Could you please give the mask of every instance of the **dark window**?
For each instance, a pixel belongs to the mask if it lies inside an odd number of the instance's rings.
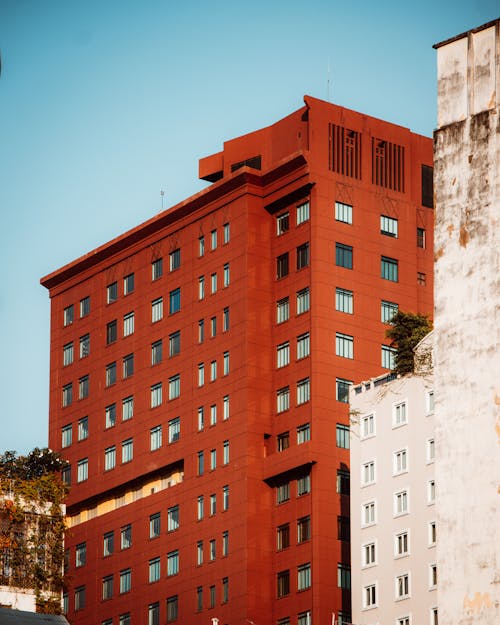
[[[417,227],[417,247],[421,248],[425,248],[425,229]]]
[[[171,252],[169,256],[170,264],[170,272],[179,268],[181,264],[181,253],[180,249],[177,249],[172,252]]]
[[[131,376],[134,372],[134,355],[132,354],[128,354],[130,355],[126,355],[123,359],[123,378],[126,378]]]
[[[169,335],[169,356],[171,357],[180,353],[180,331],[177,331]]]
[[[158,279],[162,276],[163,272],[163,262],[162,257],[158,259],[153,261],[152,264],[152,279],[153,281]]]
[[[306,516],[298,519],[297,522],[297,542],[300,543],[310,540],[311,534],[311,529],[310,516]]]
[[[177,620],[178,616],[178,596],[176,595],[167,598],[167,622],[172,622]]]
[[[348,542],[350,541],[350,521],[349,517],[343,516],[337,516],[338,539],[340,540]]]
[[[350,433],[349,426],[344,425],[340,424],[336,424],[336,441],[337,447],[342,448],[349,449],[350,445]]]
[[[124,295],[126,295],[134,291],[134,275],[133,273],[124,277]]]
[[[433,167],[422,165],[421,170],[422,201],[422,205],[426,207],[433,208],[434,204],[433,199]]]
[[[353,250],[352,246],[347,245],[339,243],[336,243],[336,265],[342,267],[353,269]]]
[[[404,171],[405,167],[405,147],[377,138],[372,137],[372,183],[383,187],[392,189],[403,193],[405,189]]]
[[[288,523],[282,525],[277,528],[277,549],[282,550],[288,548],[290,545],[290,527]]]
[[[117,339],[117,320],[113,320],[107,324],[106,335],[106,340],[108,345],[116,341]]]
[[[84,317],[88,315],[90,312],[90,296],[88,296],[80,300],[80,317]]]
[[[289,213],[287,212],[277,216],[277,234],[278,236],[282,234],[283,234],[289,230]]]
[[[277,435],[277,447],[279,452],[281,452],[289,448],[290,440],[289,433],[288,431]]]
[[[107,302],[108,304],[116,301],[118,296],[118,289],[117,282],[113,282],[107,286]]]
[[[277,279],[283,278],[288,275],[289,271],[289,254],[285,253],[277,257]]]
[[[171,291],[169,295],[170,313],[171,314],[179,311],[181,306],[181,292],[180,287]]]
[[[297,247],[297,271],[309,265],[309,243],[305,243]]]
[[[284,597],[290,593],[290,574],[289,570],[278,572],[277,577],[277,594],[278,598]]]
[[[381,258],[381,277],[384,279],[395,282],[398,282],[398,261],[399,260],[383,256]]]
[[[361,179],[361,133],[338,125],[329,124],[329,169],[339,174],[358,179]]]
[[[337,472],[337,493],[344,495],[350,495],[350,475],[349,471],[338,469]]]

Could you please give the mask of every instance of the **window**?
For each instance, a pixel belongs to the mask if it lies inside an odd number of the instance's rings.
[[[343,267],[349,269],[353,269],[353,250],[352,246],[347,245],[340,243],[336,243],[336,266]]]
[[[105,449],[104,459],[105,461],[104,466],[105,471],[107,471],[115,468],[116,464],[116,450],[115,446],[111,446]]]
[[[376,584],[371,584],[363,588],[363,608],[365,609],[375,607],[377,604],[377,599]]]
[[[225,376],[229,374],[230,370],[230,355],[228,351],[227,351],[223,353],[223,375]]]
[[[310,485],[310,475],[308,474],[297,479],[297,496],[301,496],[310,493],[311,488]]]
[[[198,342],[201,343],[204,341],[204,320],[202,319],[198,321]]]
[[[124,277],[123,281],[124,295],[131,294],[134,290],[134,282],[135,282],[134,278],[134,274],[133,273]]]
[[[152,301],[152,323],[154,323],[160,321],[163,317],[163,298],[161,297]]]
[[[198,365],[198,386],[200,387],[204,385],[204,365],[205,364],[201,363],[199,364]]]
[[[200,276],[198,279],[198,299],[200,300],[204,299],[205,295],[205,281],[204,276]]]
[[[71,383],[64,385],[62,391],[62,403],[63,407],[65,407],[71,405],[72,401],[72,383]]]
[[[296,207],[296,222],[297,226],[309,220],[309,202],[304,202],[304,203]]]
[[[179,527],[179,505],[175,505],[168,508],[167,513],[167,531],[176,531]]]
[[[374,542],[372,542],[362,546],[362,565],[366,567],[366,566],[370,566],[376,563],[376,547]]]
[[[105,427],[108,428],[115,426],[116,422],[116,406],[115,404],[111,404],[105,408]]]
[[[73,357],[74,353],[73,344],[72,342],[63,346],[63,366],[67,366],[73,363]]]
[[[309,287],[301,290],[297,292],[296,297],[296,302],[297,316],[308,311],[310,303],[309,296]]]
[[[339,515],[337,518],[337,531],[338,539],[343,541],[350,542],[350,521],[349,517]]]
[[[170,400],[180,397],[180,373],[170,377],[169,380],[169,400]]]
[[[116,383],[116,362],[113,362],[106,365],[105,378],[106,383],[106,387],[110,386]]]
[[[75,564],[76,568],[84,566],[86,563],[86,542],[81,543],[76,545],[75,556]]]
[[[374,524],[376,521],[375,512],[376,514],[375,506],[375,502],[371,501],[363,504],[362,509],[362,526],[366,526]]]
[[[280,413],[284,411],[289,409],[290,396],[289,387],[287,386],[277,391],[277,412]]]
[[[351,205],[336,201],[335,204],[335,220],[349,224],[352,224],[352,211],[353,207]]]
[[[71,485],[71,467],[72,466],[68,465],[64,467],[63,466],[61,473],[61,479],[64,484],[68,486]]]
[[[216,380],[217,378],[217,361],[211,361],[210,366],[210,381],[212,382]]]
[[[224,396],[223,399],[223,420],[225,420],[229,419],[230,413],[230,403],[229,396]]]
[[[311,587],[311,567],[310,563],[304,563],[306,564],[299,565],[297,569],[297,590],[300,591]]]
[[[285,502],[289,500],[290,496],[290,493],[289,482],[286,482],[276,487],[276,491],[277,503],[280,504]]]
[[[289,570],[278,572],[277,577],[277,594],[278,598],[284,597],[290,593],[290,574]]]
[[[278,324],[288,320],[289,318],[289,299],[290,298],[286,297],[277,301],[277,322]]]
[[[106,557],[111,555],[114,551],[114,531],[109,531],[111,532],[106,532],[103,536],[103,556]]]
[[[427,440],[427,463],[431,463],[434,462],[435,458],[435,442],[433,438]]]
[[[409,509],[408,494],[409,493],[405,490],[394,494],[394,515],[396,516],[408,513]]]
[[[336,334],[336,355],[342,357],[346,358],[353,359],[353,337],[349,335],[338,332]]]
[[[173,551],[168,553],[167,556],[167,576],[177,575],[179,571],[179,553],[177,549]]]
[[[197,541],[197,565],[202,565],[203,563],[203,542],[204,541],[201,540]]]
[[[401,402],[393,405],[393,428],[407,423],[407,417],[406,402]]]
[[[210,328],[211,336],[212,338],[216,336],[217,332],[217,320],[216,316],[212,316],[210,320]]]
[[[211,294],[212,294],[216,293],[217,289],[217,273],[212,273],[211,276]]]
[[[89,377],[90,376],[86,375],[79,379],[79,400],[84,399],[88,397],[89,393]]]
[[[362,465],[361,476],[361,481],[363,486],[369,485],[375,483],[375,461],[371,461],[367,462]]]
[[[215,250],[217,247],[217,232],[216,230],[212,230],[211,233],[211,250]]]
[[[395,314],[397,314],[399,308],[397,303],[381,300],[381,321],[384,323],[390,323]]]
[[[127,378],[134,374],[134,354],[129,354],[123,357],[123,378]]]
[[[108,323],[107,322],[106,331],[106,340],[108,345],[116,341],[117,339],[117,322],[118,321],[114,320]]]
[[[223,465],[225,465],[229,464],[230,458],[230,447],[229,440],[225,440],[223,443]]]
[[[198,586],[196,591],[197,597],[197,611],[201,611],[203,608],[203,590],[202,586]]]
[[[162,445],[162,426],[158,425],[150,429],[150,450],[153,451],[159,449]]]
[[[285,233],[289,230],[289,214],[290,213],[286,212],[279,215],[278,215],[276,219],[277,231],[277,235],[279,236]]]
[[[163,260],[164,259],[161,258],[154,260],[151,265],[152,267],[152,279],[153,281],[157,280],[162,277],[163,273]]]
[[[290,619],[289,617],[286,617],[278,619],[277,624],[278,625],[290,625]]]
[[[345,403],[349,403],[349,389],[352,384],[352,381],[347,380],[339,378],[336,378],[336,400]]]
[[[86,457],[85,459],[79,460],[77,464],[77,482],[79,483],[84,481],[88,479],[88,460]]]
[[[409,574],[402,574],[404,575],[397,576],[395,581],[396,583],[396,600],[408,598],[409,594]]]
[[[134,330],[134,312],[130,312],[126,314],[125,313],[123,320],[123,335],[124,337],[133,334]]]
[[[122,464],[132,461],[133,457],[133,439],[131,438],[122,442]]]
[[[172,622],[177,620],[178,616],[178,595],[173,595],[175,596],[168,597],[166,602],[167,610],[167,623]]]
[[[429,585],[430,589],[432,589],[436,588],[437,584],[437,566],[436,564],[432,564],[429,568]]]
[[[429,480],[427,484],[427,500],[428,504],[432,504],[435,503],[435,497],[436,493],[435,484],[435,480]]]
[[[223,510],[226,511],[229,509],[229,486],[224,484],[223,489]]]
[[[398,260],[383,256],[381,258],[381,276],[383,279],[395,282],[398,282]]]
[[[198,451],[197,455],[198,461],[198,467],[197,471],[198,475],[203,475],[204,471],[204,452],[202,451]]]
[[[437,534],[436,527],[436,523],[437,522],[433,521],[429,523],[428,530],[428,534],[429,546],[434,546],[436,543]]]
[[[134,400],[133,396],[129,396],[122,400],[122,420],[125,421],[130,419],[133,417],[134,405]]]
[[[353,314],[353,292],[349,290],[338,287],[336,287],[336,298],[335,302],[336,310],[342,312],[349,314]]]
[[[381,234],[397,238],[398,236],[398,220],[381,214],[380,219],[380,230]]]
[[[289,364],[289,357],[290,351],[289,346],[289,342],[281,344],[277,346],[277,367],[280,368],[285,366]]]
[[[212,471],[216,469],[217,462],[216,461],[216,450],[214,449],[213,448],[210,452],[210,470],[212,470]]]
[[[205,240],[204,236],[200,236],[198,240],[199,245],[198,247],[198,251],[199,257],[203,257],[205,252]]]
[[[168,423],[168,440],[169,444],[178,441],[180,438],[180,417],[172,418]]]
[[[277,257],[277,279],[283,278],[287,276],[289,272],[289,256],[288,252],[287,252]]]
[[[338,562],[337,571],[337,584],[339,588],[346,589],[350,589],[351,585],[351,572],[349,566]]]
[[[416,231],[417,243],[417,247],[421,248],[425,248],[425,229],[417,227]]]
[[[113,282],[107,286],[107,302],[108,304],[112,303],[116,301],[118,296],[118,289],[117,282]]]
[[[181,250],[177,249],[169,253],[169,264],[170,270],[171,272],[179,268],[180,268],[181,262]]]
[[[350,432],[349,427],[341,424],[336,424],[336,443],[337,447],[346,449],[350,449]]]
[[[229,330],[230,326],[230,322],[229,307],[225,307],[223,311],[223,325],[222,329],[224,333],[225,332]]]
[[[309,423],[307,423],[297,427],[297,444],[302,444],[310,440],[310,427]]]
[[[381,349],[381,363],[382,367],[388,369],[393,370],[395,367],[396,349],[382,344]]]
[[[81,336],[79,340],[79,356],[81,359],[86,357],[89,355],[90,351],[90,336],[91,335],[88,334]]]
[[[160,625],[160,619],[159,602],[155,602],[157,603],[149,604],[148,609],[148,624],[146,625]]]
[[[129,523],[121,528],[120,535],[120,545],[122,550],[130,548],[132,545],[132,527]]]
[[[126,613],[119,616],[119,625],[131,625],[130,614],[131,613]]]
[[[198,431],[200,431],[204,429],[204,407],[202,406],[198,408]]]
[[[78,422],[78,439],[79,441],[84,440],[88,438],[88,417],[82,417]]]
[[[395,535],[395,557],[400,557],[408,555],[409,551],[409,539],[408,532],[404,531],[399,533]]]
[[[230,283],[230,267],[229,263],[225,263],[223,269],[223,284],[224,288],[228,287]]]
[[[337,471],[337,480],[336,493],[344,495],[350,495],[350,475],[349,470],[339,469]]]
[[[305,612],[299,613],[297,619],[297,625],[310,625],[311,623],[311,614],[310,610]]]
[[[288,523],[282,525],[277,528],[277,550],[281,551],[282,550],[288,548],[290,545],[290,527]]]
[[[366,415],[361,418],[361,438],[366,438],[375,435],[375,418],[373,414],[369,414],[371,415]]]
[[[123,594],[125,592],[130,592],[132,585],[132,574],[130,569],[123,569],[123,571],[120,571],[120,594]]]
[[[211,585],[209,588],[209,605],[210,609],[215,607],[216,599],[216,589],[215,585]]]
[[[302,543],[310,540],[311,534],[311,529],[310,516],[305,516],[297,520],[297,542]]]
[[[222,532],[222,556],[224,557],[228,556],[229,552],[229,532],[230,531],[226,530]]]
[[[169,298],[169,310],[170,314],[176,313],[180,310],[181,306],[181,292],[180,287],[170,291]]]
[[[105,600],[111,599],[113,595],[113,575],[105,576],[102,580],[102,599]]]
[[[79,587],[75,588],[74,599],[75,611],[78,611],[84,609],[86,604],[86,589],[84,585]]]
[[[209,542],[209,553],[210,561],[214,561],[216,558],[216,540],[212,538]]]
[[[429,391],[427,395],[427,402],[426,411],[428,415],[434,413],[434,391]]]
[[[61,437],[62,441],[61,444],[63,448],[68,447],[72,444],[72,425],[70,424],[65,426],[64,426],[61,431],[62,435]]]
[[[310,398],[310,381],[308,377],[304,379],[297,382],[297,404],[299,405],[308,402]]]
[[[222,603],[227,603],[229,599],[229,581],[227,577],[226,577],[222,579]]]
[[[396,621],[396,625],[410,625],[410,618],[409,616],[405,616],[405,617],[398,618]]]
[[[297,337],[297,359],[301,359],[306,357],[310,355],[310,337],[308,332]]]
[[[162,340],[158,340],[151,345],[151,362],[152,366],[159,364],[162,360]]]
[[[74,308],[72,304],[63,309],[63,326],[67,326],[72,324],[74,319]]]
[[[149,538],[155,538],[161,535],[161,517],[160,512],[150,515],[149,528]]]
[[[431,625],[438,625],[438,609],[439,608],[435,607],[431,609],[430,614],[430,621]]]
[[[296,266],[297,270],[307,267],[309,264],[309,243],[305,243],[297,247],[296,252]]]
[[[417,272],[417,284],[423,286],[427,285],[426,284],[426,274],[422,272]]]
[[[160,558],[158,557],[149,560],[149,582],[152,583],[156,582],[160,580],[161,568]]]
[[[393,471],[396,476],[399,473],[405,473],[408,469],[408,452],[406,449],[402,449],[394,452]]]
[[[204,498],[202,495],[197,497],[197,518],[198,520],[202,520],[204,516]]]
[[[225,244],[229,243],[230,239],[230,225],[229,223],[225,223],[223,226],[223,240],[224,244]]]

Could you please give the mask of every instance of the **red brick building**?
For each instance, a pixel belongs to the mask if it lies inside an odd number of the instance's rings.
[[[274,125],[224,143],[224,151],[200,160],[200,177],[214,184],[41,280],[51,296],[50,446],[70,460],[67,543],[70,581],[66,598],[68,619],[73,625],[206,624],[215,616],[221,625],[330,624],[332,611],[349,621],[348,384],[382,373],[392,362],[383,324],[397,308],[432,313],[432,141],[408,130],[307,96],[304,107]]]

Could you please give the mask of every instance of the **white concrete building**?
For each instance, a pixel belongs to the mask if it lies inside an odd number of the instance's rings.
[[[436,513],[435,507],[433,387],[432,370],[432,332],[420,342],[416,352],[417,373],[396,378],[392,375],[381,376],[352,387],[350,392],[351,416],[351,551],[352,622],[361,625],[437,625]]]

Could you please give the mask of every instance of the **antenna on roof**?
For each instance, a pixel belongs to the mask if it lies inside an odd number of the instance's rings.
[[[327,101],[331,103],[331,94],[330,75],[330,57],[328,57],[327,74]]]
[[[160,190],[161,202],[161,208],[162,212],[164,208],[164,196],[165,194],[163,190]]]

